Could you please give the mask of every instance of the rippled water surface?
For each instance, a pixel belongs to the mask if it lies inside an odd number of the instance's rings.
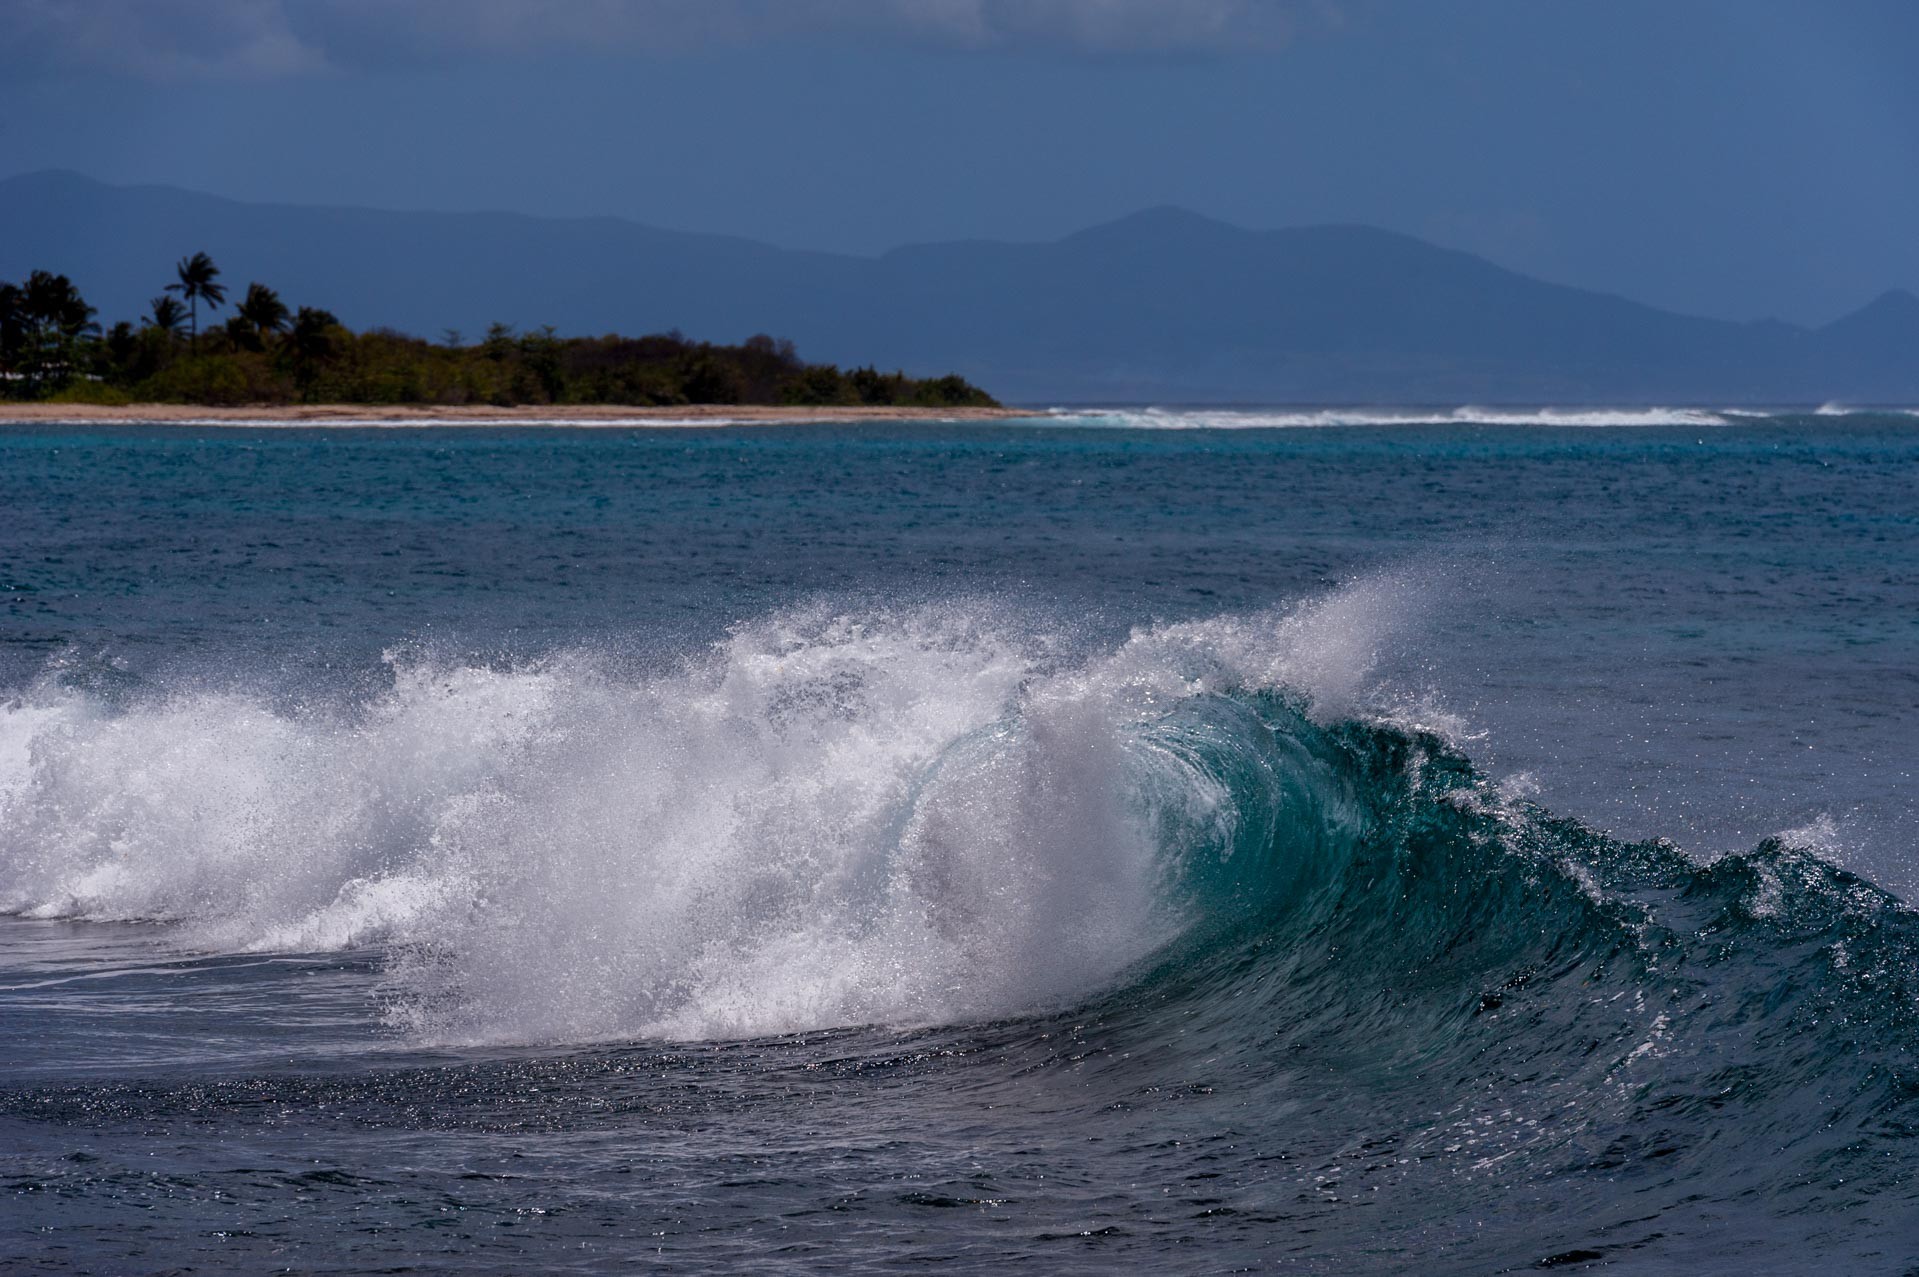
[[[895,1271],[912,1265],[1146,1271],[1911,1271],[1919,1252],[1919,919],[1902,901],[1919,889],[1919,426],[1911,415],[1570,414],[1106,413],[997,424],[676,430],[5,428],[0,448],[0,1259],[27,1272]]]

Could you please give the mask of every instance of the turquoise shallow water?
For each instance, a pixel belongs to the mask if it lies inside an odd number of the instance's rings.
[[[1330,424],[1338,415],[1146,413],[986,425],[696,430],[323,430],[53,426],[0,430],[0,1082],[0,1255],[50,1271],[631,1271],[905,1266],[1462,1271],[1617,1263],[1633,1271],[1802,1271],[1813,1259],[1905,1273],[1919,1250],[1914,1042],[1919,708],[1919,427],[1909,415],[1656,415]]]

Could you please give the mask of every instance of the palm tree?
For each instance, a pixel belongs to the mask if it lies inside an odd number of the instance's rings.
[[[179,293],[189,302],[193,342],[197,351],[197,302],[203,298],[215,309],[224,304],[226,288],[215,282],[221,272],[205,252],[196,252],[192,257],[179,262],[176,268],[178,282],[166,286],[166,291]]]
[[[256,282],[250,284],[243,300],[237,309],[236,317],[248,325],[262,342],[268,332],[282,332],[288,327],[289,311],[274,290]]]
[[[170,335],[177,335],[177,329],[187,318],[186,308],[173,296],[165,293],[151,300],[148,321],[151,326]]]
[[[330,354],[332,349],[331,330],[340,327],[339,319],[326,309],[302,306],[299,310],[290,330],[290,343],[301,356],[319,358]]]
[[[96,310],[87,304],[69,278],[44,271],[33,271],[22,290],[21,310],[30,328],[44,334],[76,338],[98,329],[92,320]]]

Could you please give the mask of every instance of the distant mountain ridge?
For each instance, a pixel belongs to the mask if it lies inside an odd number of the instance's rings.
[[[252,204],[166,187],[115,187],[62,171],[0,179],[0,279],[43,267],[71,275],[108,321],[139,316],[184,254],[206,249],[237,288],[257,278],[296,304],[324,305],[354,327],[384,325],[435,338],[449,328],[477,338],[492,321],[578,333],[680,331],[723,342],[763,331],[792,338],[808,358],[901,368],[921,376],[956,371],[1006,399],[1025,402],[1651,403],[1919,402],[1919,297],[1895,290],[1823,329],[1769,321],[1743,324],[1674,314],[1614,296],[1535,280],[1475,256],[1361,225],[1248,231],[1173,207],[1148,210],[1047,243],[958,242],[901,247],[874,259],[785,249],[734,237],[662,230],[615,218],[551,219],[504,213],[424,213]]]

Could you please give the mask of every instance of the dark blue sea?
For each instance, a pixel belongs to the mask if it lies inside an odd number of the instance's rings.
[[[707,428],[0,427],[0,1270],[9,1274],[1043,1272],[1919,1274],[1919,588],[1919,416],[1817,412],[1094,412],[1006,422]]]

